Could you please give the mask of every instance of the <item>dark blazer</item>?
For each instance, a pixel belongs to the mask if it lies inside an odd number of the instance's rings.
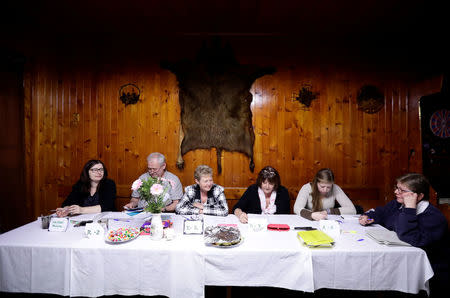
[[[101,207],[101,211],[116,211],[115,205],[116,193],[116,186],[114,181],[110,179],[106,179],[101,183],[99,188],[97,192],[99,196],[99,203]],[[79,180],[72,188],[71,192],[64,202],[63,201],[62,207],[73,205],[78,205],[81,207],[86,207],[83,204],[85,199],[87,198],[88,194],[81,191],[82,184]]]
[[[233,214],[236,208],[240,208],[244,212],[254,214],[261,214],[262,210],[258,193],[258,185],[254,184],[249,186],[242,196],[238,202],[233,208]],[[290,214],[290,200],[288,190],[284,187],[280,185],[277,190],[277,194],[275,200],[276,210],[275,214]]]

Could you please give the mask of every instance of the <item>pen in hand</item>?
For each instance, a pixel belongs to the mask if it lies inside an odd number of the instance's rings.
[[[359,217],[359,222],[361,225],[365,225],[372,224],[374,221],[374,219],[368,217],[368,216],[364,214]]]

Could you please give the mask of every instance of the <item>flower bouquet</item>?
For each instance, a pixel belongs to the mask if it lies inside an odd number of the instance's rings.
[[[131,189],[138,191],[142,199],[146,201],[147,205],[144,210],[151,213],[160,213],[165,206],[165,202],[164,198],[169,188],[169,185],[164,185],[163,181],[167,179],[156,177],[149,177],[148,179],[143,181],[139,179],[133,182]]]

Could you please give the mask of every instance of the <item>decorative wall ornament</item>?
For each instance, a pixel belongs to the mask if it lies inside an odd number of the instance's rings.
[[[130,83],[122,86],[121,87],[119,91],[119,97],[120,99],[125,105],[126,106],[130,104],[135,104],[139,101],[140,93],[140,89],[134,84]]]
[[[318,92],[314,92],[310,89],[312,89],[312,85],[310,84],[303,84],[298,93],[294,93],[293,95],[294,99],[298,101],[305,106],[306,110],[310,107],[313,100],[317,99],[317,98],[320,93]]]
[[[366,113],[372,114],[376,113],[382,109],[384,105],[384,95],[376,86],[370,85],[362,86],[358,92],[357,98],[358,110],[361,110]]]
[[[198,53],[196,59],[192,60],[186,59],[172,63],[168,62],[162,62],[161,67],[169,70],[176,75],[179,87],[179,99],[181,111],[180,146],[177,162],[177,167],[181,169],[184,165],[183,155],[192,150],[217,148],[217,163],[218,173],[221,173],[221,154],[222,150],[242,152],[250,158],[249,170],[254,171],[253,148],[255,137],[252,124],[252,113],[250,107],[253,98],[249,90],[256,79],[265,75],[275,73],[275,67],[262,67],[251,65],[243,65],[238,63],[231,48],[228,44],[222,46],[219,38],[209,43],[205,43]]]
[[[72,116],[72,118],[70,122],[71,127],[78,127],[79,121],[80,123],[80,114],[78,113],[73,113]]]

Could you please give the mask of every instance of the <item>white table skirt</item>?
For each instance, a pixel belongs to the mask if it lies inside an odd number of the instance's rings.
[[[40,222],[36,221],[4,234],[0,235],[0,291],[12,292],[45,293],[74,296],[131,295],[165,295],[171,297],[196,297],[204,297],[204,285],[239,286],[271,286],[310,292],[322,288],[365,290],[393,290],[417,294],[421,289],[429,291],[428,280],[434,275],[424,250],[412,247],[389,247],[375,243],[365,235],[365,228],[355,222],[346,220],[340,225],[343,232],[332,249],[310,249],[301,245],[294,230],[283,232],[273,231],[253,232],[248,230],[248,225],[239,224],[234,214],[224,217],[205,216],[205,226],[221,223],[237,223],[245,240],[238,246],[231,248],[220,248],[205,246],[201,235],[182,235],[183,217],[172,215],[177,237],[171,241],[153,241],[147,236],[142,236],[130,242],[112,246],[104,241],[83,238],[83,228],[69,228],[67,232],[48,232],[40,228]],[[295,215],[267,216],[268,223],[285,223],[291,226],[316,226],[318,222],[311,222]],[[125,216],[118,213],[112,216]]]
[[[385,229],[381,226],[365,227],[361,226],[355,218],[344,219],[335,216],[340,222],[341,234],[336,240],[334,248],[310,249],[302,246],[296,236],[298,231],[292,230],[287,232],[277,231],[251,232],[246,225],[238,224],[245,239],[242,245],[227,254],[227,261],[216,249],[206,255],[206,284],[213,285],[256,286],[268,286],[279,287],[310,292],[323,288],[358,290],[390,290],[411,293],[417,293],[421,290],[429,291],[428,281],[434,274],[426,254],[422,249],[414,247],[387,246],[376,243],[365,234],[366,229]],[[310,221],[295,215],[266,216],[268,223],[285,223],[292,227],[299,226],[312,226],[318,228],[318,222]],[[238,223],[236,217],[228,216],[227,221],[231,223]],[[267,258],[271,260],[267,263],[260,261]],[[261,217],[261,215],[248,215],[252,217]],[[309,279],[312,271],[314,280]]]
[[[224,219],[226,223],[238,224],[240,230],[244,239],[241,245],[235,248],[205,247],[206,271],[206,284],[224,286],[228,285],[235,286],[270,286],[310,292],[314,291],[312,263],[310,250],[300,244],[294,231],[281,232],[277,231],[250,232],[247,224],[241,224],[233,214]],[[279,222],[287,223],[297,216],[277,216],[268,216],[268,223],[275,223]],[[216,217],[207,217],[204,223],[212,225],[220,223],[224,220]],[[248,215],[251,217],[256,215]]]
[[[186,297],[186,292],[191,297],[204,297],[204,256],[202,252],[204,245],[199,237],[184,237],[180,235],[182,227],[182,219],[177,216],[173,216],[175,228],[180,231],[179,237],[172,241],[152,241],[149,236],[142,236],[130,242],[121,244],[109,244],[102,240],[83,238],[83,228],[70,228],[65,232],[49,232],[40,228],[40,222],[36,221],[0,236],[0,291],[12,292],[45,293],[62,295],[95,297],[105,295],[165,295],[169,297]],[[125,215],[117,213],[117,218]]]
[[[378,225],[363,227],[357,221],[343,220],[341,227],[341,234],[337,240],[335,247],[331,250],[312,250],[312,257],[315,289],[326,288],[361,290],[392,290],[410,293],[417,293],[421,290],[429,291],[428,281],[434,274],[425,251],[417,247],[389,246],[378,244],[366,235],[365,231],[369,229],[385,229]]]
[[[45,293],[51,294],[70,295],[71,247],[76,241],[74,235],[63,233],[51,233],[40,228],[40,222],[36,221],[4,234],[0,235],[0,290],[8,292]]]

